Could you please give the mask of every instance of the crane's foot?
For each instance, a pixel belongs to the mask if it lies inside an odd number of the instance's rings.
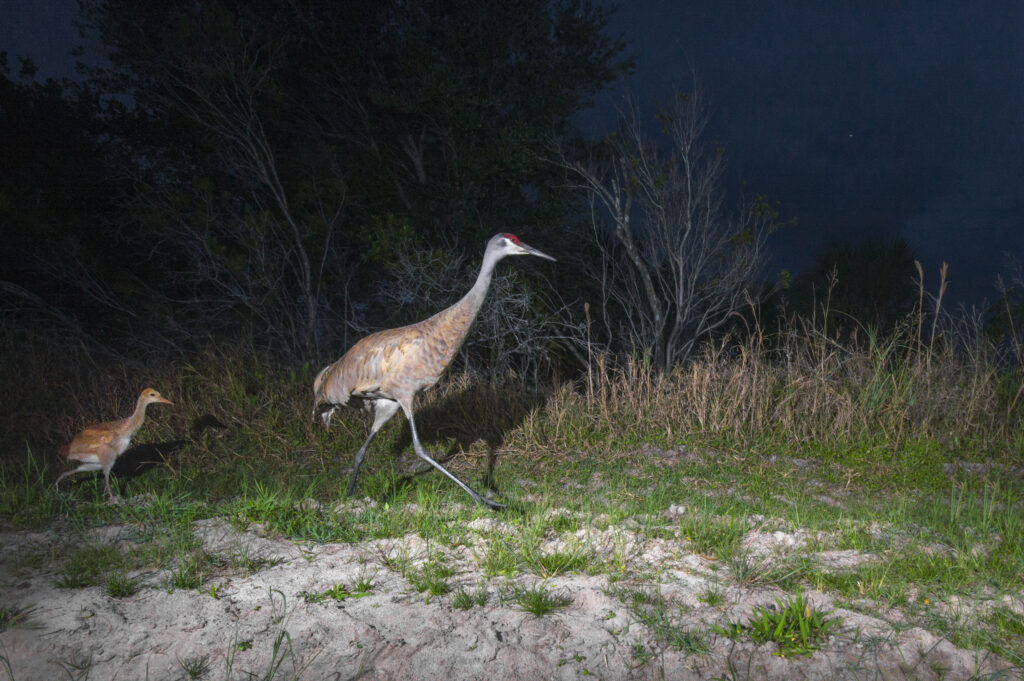
[[[501,510],[507,508],[508,505],[497,502],[491,500],[481,496],[480,496],[475,499],[478,503],[480,503],[494,510]]]

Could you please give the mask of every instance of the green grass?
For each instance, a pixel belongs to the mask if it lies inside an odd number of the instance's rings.
[[[724,559],[737,553],[740,541],[748,528],[748,524],[744,516],[718,515],[706,510],[686,514],[679,522],[680,535],[692,544],[692,552]]]
[[[370,595],[373,588],[372,577],[364,574],[357,578],[351,587],[347,587],[343,584],[336,584],[322,592],[311,593],[304,591],[299,594],[307,603],[321,603],[328,600],[339,601],[356,598],[362,598]]]
[[[981,648],[988,648],[997,654],[1006,658],[1019,667],[1024,667],[1024,616],[1003,605],[994,608],[985,619],[983,628],[974,627],[968,630],[975,638],[963,642]]]
[[[989,615],[987,619],[989,625],[993,627],[1000,635],[1007,636],[1024,636],[1024,615],[1017,613],[1005,606],[998,606]]]
[[[57,578],[57,585],[62,588],[75,589],[104,584],[109,573],[119,567],[123,561],[122,555],[117,548],[109,545],[97,544],[76,549],[70,554]]]
[[[67,508],[67,501],[53,487],[54,474],[45,463],[46,459],[34,453],[30,447],[20,448],[26,455],[21,459],[0,459],[0,517],[7,518],[18,525],[28,527],[40,527]]]
[[[564,574],[594,571],[598,566],[595,552],[591,549],[581,545],[576,545],[563,550],[548,552],[531,552],[523,559],[531,571],[544,579]]]
[[[179,658],[177,659],[179,667],[185,672],[187,678],[194,681],[200,679],[207,674],[211,667],[210,659],[210,655],[195,655],[183,659]]]
[[[445,563],[442,557],[436,554],[428,559],[420,568],[407,571],[405,576],[416,591],[421,593],[426,592],[428,599],[433,596],[440,596],[446,594],[451,590],[450,579],[455,573],[454,569]]]
[[[708,652],[711,647],[710,632],[702,627],[685,626],[681,623],[686,610],[677,604],[671,603],[654,585],[642,584],[610,588],[610,594],[623,601],[626,605],[635,621],[647,627],[653,637],[653,642],[662,648],[673,649],[688,655],[698,655]],[[634,656],[646,660],[643,646],[634,650]]]
[[[506,595],[505,599],[511,602],[523,610],[537,617],[541,617],[549,613],[565,607],[573,600],[568,594],[552,592],[544,583],[538,583],[531,587],[519,586],[513,586]]]
[[[711,648],[709,631],[702,629],[691,629],[673,628],[663,634],[664,640],[668,646],[681,652],[686,655],[700,655],[709,652]]]
[[[860,600],[913,610],[909,594],[925,591],[938,600],[957,593],[973,593],[983,586],[1003,593],[1022,588],[1024,543],[1016,479],[984,480],[956,475],[939,480],[931,473],[902,472],[904,486],[877,486],[862,474],[872,449],[861,448],[840,464],[834,451],[828,461],[791,449],[817,467],[789,466],[781,458],[766,466],[760,446],[727,457],[685,462],[670,470],[637,456],[624,465],[621,458],[589,458],[585,471],[536,469],[532,493],[547,501],[521,515],[494,516],[471,506],[446,481],[417,477],[404,484],[400,497],[335,512],[338,487],[288,486],[279,477],[270,482],[244,481],[235,497],[217,504],[203,503],[179,481],[136,506],[111,507],[91,502],[75,507],[81,527],[121,522],[139,528],[128,550],[87,546],[70,553],[56,579],[64,588],[103,586],[111,596],[129,596],[135,586],[117,583],[128,571],[153,567],[167,570],[166,588],[204,589],[211,569],[224,566],[247,574],[274,563],[239,550],[219,557],[203,556],[190,533],[191,522],[210,516],[229,517],[236,526],[305,541],[366,541],[414,534],[446,547],[468,546],[485,578],[516,576],[523,569],[544,578],[582,572],[607,574],[611,582],[633,571],[628,552],[597,553],[589,543],[588,532],[634,523],[637,535],[680,545],[680,550],[707,557],[715,567],[728,568],[719,579],[745,586],[770,583],[796,593],[806,586],[827,591],[851,604]],[[811,531],[808,547],[780,563],[769,564],[742,551],[739,545],[755,514],[768,529],[801,527]],[[968,625],[917,615],[930,629],[1018,660],[1024,652],[1024,638],[1006,617],[971,634]],[[677,627],[678,617],[670,611],[643,614],[661,645],[692,653],[700,649],[701,630]],[[429,563],[418,569],[402,568],[413,588],[429,597],[451,593],[451,569]],[[822,571],[809,557],[811,551],[853,548],[873,557],[852,570]],[[476,517],[504,518],[505,529],[477,534],[464,527]],[[826,495],[842,490],[841,508],[818,502],[807,490],[812,481]],[[583,529],[582,539],[571,538],[556,550],[542,548],[552,540]],[[721,604],[721,591],[707,590],[698,596],[709,608]],[[914,452],[935,453],[917,442],[907,442],[907,461],[921,462]],[[511,459],[498,481],[528,474]],[[472,607],[471,594],[457,590],[452,596],[453,607]],[[669,505],[683,502],[688,508],[671,522],[662,515]],[[306,498],[319,498],[319,506],[301,503]],[[957,459],[956,452],[944,452],[944,459]],[[549,512],[558,502],[565,511]]]
[[[1017,468],[1024,453],[1024,406],[1016,401],[1019,372],[1005,371],[987,355],[955,355],[955,337],[930,349],[902,336],[856,346],[811,330],[795,341],[737,347],[661,377],[627,357],[596,371],[594,392],[571,382],[528,396],[519,381],[485,389],[462,377],[450,377],[417,400],[417,423],[429,451],[456,455],[445,464],[473,486],[481,487],[493,443],[495,499],[511,502],[509,511],[495,513],[473,506],[465,494],[437,473],[416,473],[406,424],[397,417],[378,433],[359,476],[355,501],[344,497],[352,457],[370,426],[360,411],[342,411],[328,432],[309,419],[311,367],[289,366],[251,351],[207,352],[182,364],[153,365],[143,379],[174,399],[176,406],[151,415],[135,442],[187,441],[169,464],[116,484],[132,503],[108,506],[98,477],[53,491],[60,466],[53,452],[80,424],[120,411],[143,377],[126,379],[121,365],[103,368],[89,357],[9,343],[11,362],[54,367],[51,380],[36,387],[1,373],[21,408],[0,425],[0,515],[19,528],[58,527],[58,548],[33,550],[25,562],[48,572],[64,588],[102,587],[112,597],[131,595],[127,575],[153,570],[169,588],[217,589],[210,575],[232,570],[246,575],[277,563],[237,548],[216,556],[206,553],[193,535],[195,521],[223,518],[237,530],[305,542],[363,542],[420,537],[436,548],[420,567],[399,547],[379,560],[429,597],[451,592],[454,571],[479,569],[485,580],[595,573],[622,590],[641,578],[648,586],[618,595],[656,634],[656,645],[698,654],[704,633],[684,622],[677,606],[659,600],[657,567],[642,562],[643,545],[657,543],[675,558],[694,553],[715,573],[716,584],[697,595],[702,608],[720,608],[726,588],[771,586],[793,595],[818,588],[854,608],[896,607],[915,625],[1016,660],[1024,659],[1024,633],[1014,612],[992,607],[968,622],[939,616],[921,604],[922,593],[938,604],[960,593],[983,601],[1024,590],[1024,478]],[[806,531],[807,544],[769,562],[742,549],[744,534],[753,531]],[[851,568],[824,569],[815,552],[855,549],[864,560]],[[119,548],[96,544],[91,529],[112,524],[124,528]],[[231,427],[193,436],[189,424],[207,412]],[[454,589],[454,607],[472,607],[477,592]],[[441,555],[470,555],[468,564],[445,564]],[[501,525],[474,531],[467,526],[483,517]],[[352,583],[324,599],[365,592]],[[604,531],[622,536],[599,547],[597,537]],[[493,442],[475,439],[484,430]]]
[[[183,557],[178,560],[177,564],[165,580],[165,586],[169,592],[175,589],[198,590],[202,588],[205,576],[210,564],[209,555],[198,552]]]
[[[468,592],[463,587],[453,594],[452,599],[452,606],[457,609],[466,610],[471,608],[475,605],[483,608],[487,601],[487,590],[485,585],[480,585],[474,591]]]
[[[138,578],[129,577],[122,572],[116,572],[107,577],[105,586],[107,594],[113,598],[125,598],[134,595],[139,589],[141,582]]]
[[[735,639],[747,637],[758,645],[771,642],[777,645],[777,654],[783,657],[798,655],[809,655],[823,646],[840,623],[838,618],[827,617],[829,613],[813,608],[799,594],[784,601],[776,597],[774,605],[755,607],[746,623],[733,622],[723,627],[715,627],[715,633]]]
[[[718,582],[716,581],[698,594],[698,600],[710,607],[714,607],[724,602],[725,597]]]
[[[35,611],[34,607],[22,608],[24,607],[0,606],[0,633],[11,629],[32,627],[31,615]]]
[[[477,555],[477,561],[485,576],[490,577],[500,576],[509,577],[516,575],[520,561],[520,556],[515,547],[515,539],[497,532],[486,539],[486,548],[482,555]]]

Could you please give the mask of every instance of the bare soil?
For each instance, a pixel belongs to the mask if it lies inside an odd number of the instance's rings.
[[[734,585],[725,568],[670,539],[644,537],[623,526],[586,534],[599,552],[624,556],[630,563],[629,575],[646,574],[646,585],[665,597],[680,629],[706,633],[707,651],[692,654],[662,640],[635,616],[620,594],[637,585],[605,574],[558,576],[544,582],[549,591],[571,598],[567,606],[536,618],[508,598],[511,583],[530,586],[540,579],[523,573],[511,579],[484,576],[479,565],[480,545],[447,547],[412,536],[353,544],[297,544],[284,538],[266,538],[253,526],[240,533],[220,519],[196,522],[194,530],[211,553],[269,559],[272,564],[249,574],[233,568],[205,577],[203,590],[168,590],[167,571],[149,570],[136,573],[142,587],[132,596],[114,599],[101,587],[59,589],[57,573],[66,544],[56,531],[0,530],[0,606],[27,614],[0,634],[0,651],[16,681],[86,678],[95,680],[264,679],[528,680],[551,679],[922,679],[1021,678],[1019,670],[985,650],[962,650],[931,632],[909,624],[900,612],[843,609],[824,593],[806,592],[813,606],[831,611],[842,622],[823,649],[806,656],[781,657],[775,644],[755,645],[711,633],[710,626],[747,617],[754,606],[772,603],[782,593],[769,587]],[[440,554],[454,570],[449,594],[429,598],[392,567],[400,556],[412,567]],[[750,554],[768,559],[800,545],[802,534],[758,530],[745,537]],[[350,587],[369,575],[374,587],[364,596],[311,602],[305,597],[341,584]],[[487,588],[486,603],[463,610],[453,607],[454,592]],[[872,558],[847,551],[819,555],[823,564],[839,569]],[[95,541],[132,542],[133,527],[108,527],[93,531]],[[470,523],[482,543],[502,530],[502,520],[485,518]],[[712,608],[698,597],[716,584],[725,598]],[[54,571],[32,565],[54,564]]]

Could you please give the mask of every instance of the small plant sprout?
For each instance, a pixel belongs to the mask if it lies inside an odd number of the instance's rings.
[[[711,607],[718,605],[724,601],[724,595],[718,582],[717,579],[710,584],[702,591],[697,596],[698,600]]]
[[[305,591],[299,593],[307,603],[320,603],[330,599],[336,601],[341,601],[352,598],[361,598],[368,596],[373,586],[372,582],[369,577],[361,576],[356,582],[351,589],[347,588],[343,583],[336,584],[322,592],[313,593]]]
[[[28,620],[29,616],[36,608],[4,607],[0,607],[0,633],[10,629],[21,628],[32,625]]]
[[[494,534],[489,539],[483,556],[478,556],[478,563],[486,576],[500,576],[511,577],[515,575],[519,564],[520,557],[509,539],[499,534]]]
[[[204,562],[204,555],[192,554],[182,557],[179,561],[177,566],[168,577],[166,581],[168,591],[172,592],[176,589],[198,589],[202,586]]]
[[[420,569],[407,571],[406,577],[415,589],[419,592],[427,592],[428,602],[430,597],[444,595],[450,591],[449,578],[455,573],[452,568],[444,564],[438,556],[434,556],[425,563]]]
[[[358,576],[353,586],[353,592],[356,594],[364,595],[370,592],[373,588],[373,577],[376,576],[363,571]]]
[[[177,661],[182,670],[186,673],[188,679],[195,681],[204,676],[210,668],[209,655],[193,655],[183,659],[179,657]]]
[[[460,589],[452,596],[452,607],[463,610],[468,610],[474,605],[471,596],[464,589]]]
[[[466,610],[471,608],[475,605],[481,607],[485,606],[487,599],[487,590],[485,584],[480,584],[471,593],[462,587],[452,596],[452,606],[458,609]]]

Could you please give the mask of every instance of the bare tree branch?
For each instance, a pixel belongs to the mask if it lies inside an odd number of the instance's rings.
[[[609,138],[604,159],[579,162],[561,155],[557,162],[569,172],[569,185],[586,194],[590,212],[591,230],[601,261],[589,267],[591,276],[600,283],[605,328],[620,347],[647,353],[663,372],[691,357],[698,343],[723,328],[747,300],[763,257],[763,244],[774,216],[760,200],[740,206],[733,214],[725,210],[721,177],[724,165],[723,151],[709,147],[701,138],[709,116],[700,90],[676,98],[669,109],[659,111],[656,117],[668,142],[667,151],[650,139],[635,105],[621,116],[619,131]],[[615,332],[611,317],[621,315],[620,332]]]

